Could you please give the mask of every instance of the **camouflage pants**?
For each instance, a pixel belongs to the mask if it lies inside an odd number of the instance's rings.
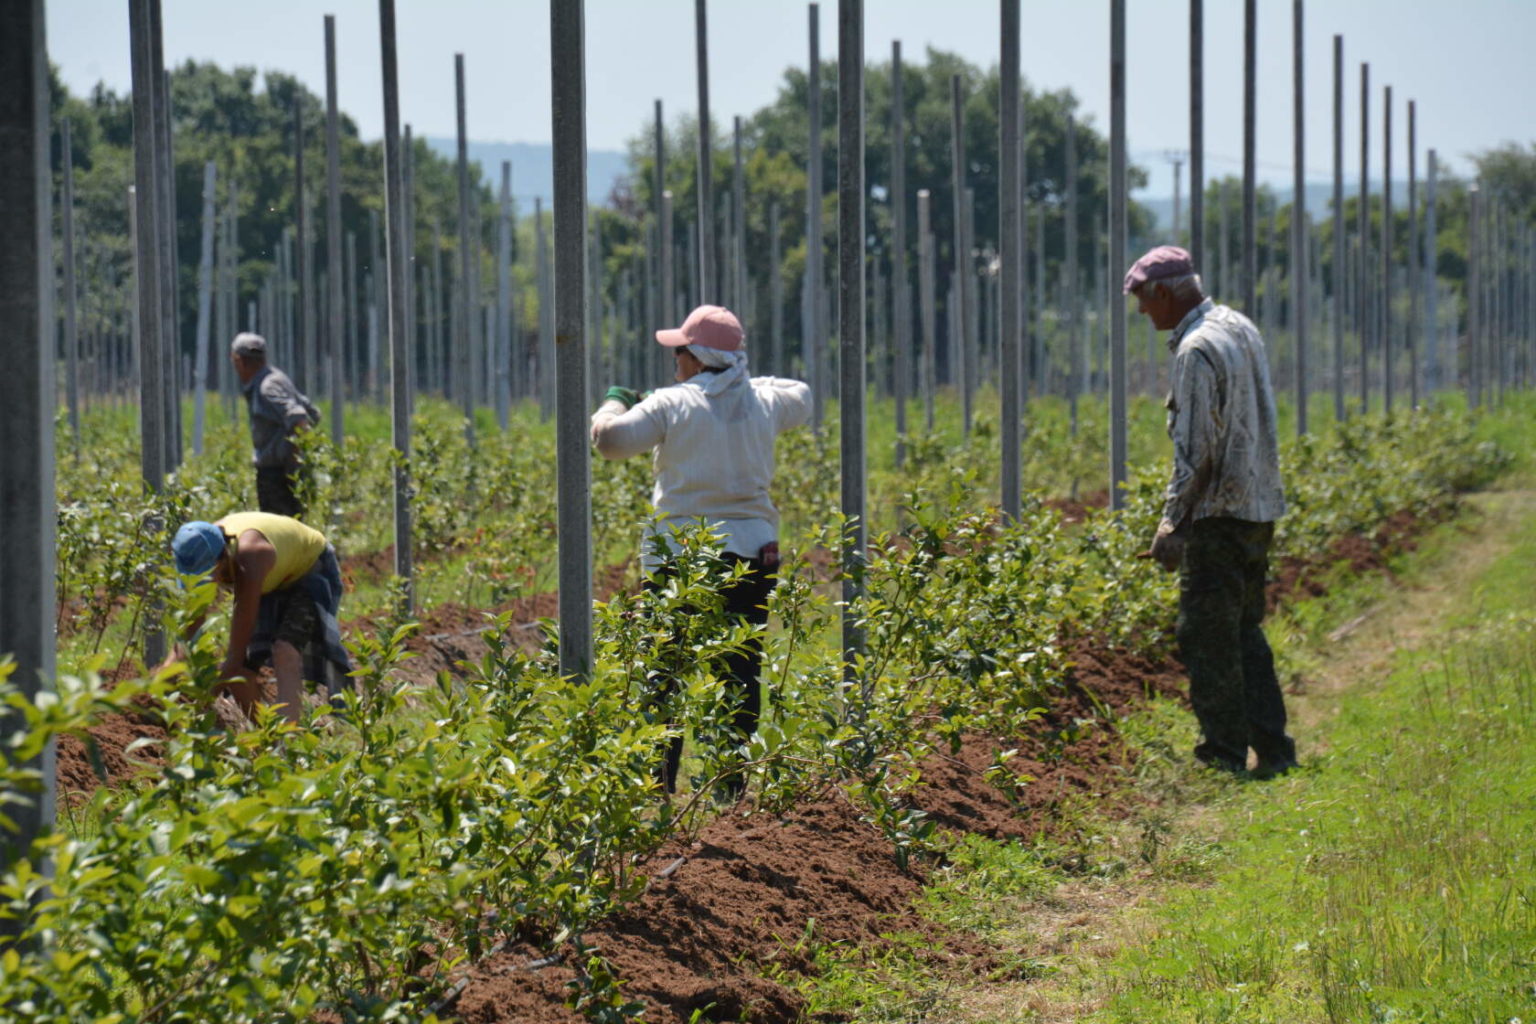
[[[1274,525],[1220,517],[1199,520],[1191,525],[1180,573],[1179,647],[1190,676],[1190,700],[1204,736],[1194,752],[1199,760],[1239,770],[1245,767],[1250,746],[1261,760],[1273,764],[1295,761],[1295,745],[1286,733],[1286,711],[1274,668],[1272,652],[1260,626],[1265,612],[1265,583]]]

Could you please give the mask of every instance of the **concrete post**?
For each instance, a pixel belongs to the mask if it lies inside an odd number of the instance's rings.
[[[1383,113],[1383,216],[1381,222],[1381,291],[1379,300],[1382,329],[1381,340],[1383,351],[1384,391],[1384,409],[1389,415],[1393,410],[1395,387],[1395,339],[1393,335],[1392,308],[1393,235],[1392,228],[1392,87],[1387,85],[1384,89]]]
[[[210,355],[213,290],[213,261],[214,247],[216,166],[213,161],[207,161],[204,168],[202,225],[199,270],[198,309],[194,361],[194,415],[193,450],[196,455],[202,452],[205,421],[206,389]]]
[[[770,339],[768,371],[776,375],[787,375],[783,326],[783,285],[781,269],[781,234],[780,211],[778,201],[770,201],[768,213],[769,221],[769,291],[770,313]]]
[[[905,123],[905,108],[901,45],[898,39],[892,43],[891,92],[891,168],[890,195],[893,231],[892,248],[892,294],[894,339],[893,384],[896,438],[894,458],[897,470],[904,466],[907,430],[907,405],[912,377],[911,361],[913,340],[908,261]]]
[[[297,287],[296,331],[292,375],[298,387],[306,392],[315,390],[313,349],[315,342],[310,314],[312,299],[310,284],[310,236],[308,222],[308,205],[304,181],[304,133],[301,101],[296,94],[293,106],[294,163],[295,271]]]
[[[1443,385],[1439,351],[1438,298],[1437,184],[1438,170],[1436,149],[1429,149],[1427,153],[1426,210],[1422,254],[1423,276],[1423,288],[1425,295],[1425,391],[1432,397]]]
[[[65,307],[64,334],[64,348],[67,366],[66,391],[68,414],[71,432],[73,457],[78,461],[80,440],[79,340],[77,309],[77,288],[75,270],[74,221],[74,184],[71,129],[70,121],[66,118],[61,123],[62,187],[62,221],[61,225],[64,303]]]
[[[345,273],[341,221],[341,198],[339,170],[339,127],[335,27],[335,16],[326,14],[324,22],[326,68],[327,240],[327,298],[330,411],[330,439],[338,448],[342,447],[345,383],[343,369]]]
[[[922,346],[920,373],[926,430],[931,434],[935,424],[935,398],[937,369],[935,308],[936,304],[936,257],[931,225],[931,192],[922,188],[917,194],[919,265],[919,293]]]
[[[1336,421],[1343,422],[1348,414],[1344,396],[1344,348],[1346,301],[1346,238],[1348,223],[1344,207],[1343,177],[1344,159],[1343,129],[1344,113],[1344,86],[1343,37],[1336,34],[1333,38],[1333,256],[1332,278],[1334,408]]]
[[[4,353],[6,369],[0,380],[0,492],[0,566],[4,566],[6,584],[0,588],[0,649],[15,660],[12,682],[30,702],[52,689],[55,666],[54,612],[56,607],[55,464],[53,417],[55,402],[54,264],[52,246],[49,77],[43,0],[21,0],[7,5],[0,17],[0,156],[0,228],[7,243],[0,251],[0,348]],[[55,748],[51,740],[23,766],[41,772],[39,790],[5,808],[16,829],[4,831],[0,846],[0,871],[11,871],[29,856],[31,843],[52,827],[55,814]],[[11,919],[0,924],[0,941],[19,938],[30,922]],[[7,710],[0,718],[8,735],[21,724],[18,713]]]
[[[1357,238],[1358,246],[1356,298],[1357,330],[1359,337],[1359,392],[1361,413],[1369,410],[1369,373],[1372,326],[1370,292],[1369,147],[1369,63],[1362,63],[1360,67],[1360,186],[1357,198]]]
[[[1110,84],[1111,102],[1110,128],[1109,237],[1108,265],[1114,273],[1107,276],[1110,282],[1126,262],[1127,210],[1126,95],[1126,23],[1125,0],[1111,0]],[[1124,508],[1125,497],[1127,446],[1127,304],[1110,286],[1106,297],[1110,310],[1110,459],[1109,488],[1111,508],[1117,510]]]
[[[736,115],[733,120],[732,258],[734,309],[748,335],[751,336],[754,325],[750,323],[747,314],[749,283],[747,264],[746,233],[747,227],[745,181],[742,153],[742,118]]]
[[[950,81],[951,115],[951,180],[953,225],[952,236],[952,266],[959,286],[953,290],[953,299],[956,303],[956,322],[958,330],[951,340],[957,374],[956,384],[961,396],[963,432],[968,438],[972,425],[972,401],[969,362],[973,355],[969,351],[970,320],[966,302],[969,277],[965,207],[966,173],[964,146],[964,119],[961,77],[954,73]]]
[[[1244,63],[1244,130],[1243,155],[1241,283],[1243,313],[1251,318],[1257,318],[1256,191],[1256,113],[1257,71],[1256,66],[1257,0],[1245,0]]]
[[[471,239],[471,190],[468,168],[464,60],[462,52],[455,55],[458,209],[459,288],[456,295],[458,315],[451,362],[452,383],[449,392],[459,401],[464,420],[465,439],[473,446],[475,442],[474,417],[474,388],[472,376],[473,322],[475,312],[472,307],[471,281],[477,272],[476,259],[478,247]]]
[[[821,108],[819,38],[819,4],[811,2],[808,6],[809,47],[808,78],[809,137],[808,142],[806,254],[804,299],[806,310],[802,355],[813,402],[813,426],[819,431],[823,422],[826,392],[830,383],[823,371],[826,364],[822,353],[828,345],[822,290],[825,275],[823,267]]]
[[[409,275],[405,202],[406,190],[401,167],[399,105],[394,0],[379,0],[381,57],[383,86],[388,282],[388,332],[391,357],[392,441],[395,459],[394,482],[394,510],[395,572],[402,588],[400,613],[407,615],[414,611],[414,590],[410,499],[411,491],[410,467],[412,395],[407,367],[410,359],[408,311],[406,281]]]
[[[1190,0],[1190,190],[1190,251],[1194,268],[1210,281],[1205,261],[1205,246],[1203,122],[1203,0]]]
[[[1411,99],[1407,106],[1408,217],[1407,274],[1410,311],[1405,332],[1409,361],[1410,406],[1415,409],[1419,408],[1421,399],[1421,371],[1418,339],[1420,331],[1419,315],[1420,295],[1419,281],[1422,277],[1422,249],[1419,238],[1416,139],[1416,103]]]
[[[1296,353],[1296,371],[1295,390],[1297,409],[1297,434],[1304,437],[1308,430],[1308,302],[1307,287],[1309,279],[1307,264],[1309,241],[1307,234],[1305,182],[1305,107],[1304,0],[1293,0],[1293,201],[1291,221],[1290,291],[1291,295],[1291,327]]]
[[[510,378],[512,361],[510,340],[512,336],[510,279],[512,214],[511,203],[511,178],[512,168],[509,160],[501,163],[501,181],[497,227],[496,271],[497,293],[493,350],[494,403],[499,429],[505,433],[509,426],[511,386]]]
[[[1000,174],[999,182],[1000,318],[999,344],[1001,385],[1001,503],[1004,514],[1011,520],[1018,520],[1021,502],[1020,289],[1022,282],[1023,247],[1021,243],[1019,196],[1020,15],[1019,0],[1000,0],[1001,51],[1000,56],[999,134]],[[1116,66],[1112,57],[1112,89]],[[1116,6],[1124,0],[1111,0]]]
[[[1076,119],[1069,113],[1066,124],[1065,157],[1064,245],[1063,284],[1066,306],[1069,377],[1068,388],[1071,436],[1076,438],[1079,424],[1079,399],[1086,385],[1086,354],[1081,340],[1078,261]]]
[[[865,403],[865,316],[864,271],[865,223],[863,11],[862,0],[839,0],[838,115],[839,138],[838,163],[840,406],[842,510],[845,520],[842,542],[843,590],[842,642],[845,685],[869,684],[860,678],[858,663],[866,648],[859,604],[865,595],[864,569],[867,543]]]
[[[590,533],[591,509],[585,338],[587,292],[585,285],[586,184],[584,2],[580,0],[550,0],[555,254],[554,292],[557,372],[557,517],[559,564],[559,662],[562,675],[585,679],[592,666],[592,557]],[[702,56],[703,0],[697,0]]]
[[[695,0],[697,89],[698,101],[698,123],[696,189],[697,194],[698,278],[696,282],[700,304],[718,303],[720,299],[715,263],[717,256],[714,226],[715,209],[712,188],[712,127],[709,108],[707,0]]]

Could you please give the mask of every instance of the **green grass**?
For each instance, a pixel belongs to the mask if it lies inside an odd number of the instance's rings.
[[[1177,888],[1135,924],[1134,937],[1111,965],[1108,1003],[1092,1020],[1193,1022],[1508,1021],[1536,1015],[1536,750],[1528,740],[1536,720],[1536,598],[1528,579],[1536,557],[1536,522],[1527,511],[1511,552],[1455,596],[1452,612],[1415,648],[1398,651],[1384,680],[1364,679],[1345,694],[1323,737],[1328,750],[1299,775],[1276,783],[1236,788],[1216,809],[1229,828],[1224,865],[1210,886]]]

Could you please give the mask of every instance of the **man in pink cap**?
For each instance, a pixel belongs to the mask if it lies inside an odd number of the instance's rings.
[[[1276,521],[1286,510],[1279,473],[1276,413],[1266,351],[1257,328],[1247,317],[1206,297],[1188,252],[1175,246],[1158,246],[1137,260],[1126,274],[1123,287],[1157,329],[1170,331],[1169,346],[1174,354],[1166,416],[1175,459],[1162,513],[1148,556],[1180,575],[1179,646],[1190,675],[1190,700],[1204,735],[1194,754],[1208,764],[1240,772],[1246,769],[1250,746],[1258,757],[1254,775],[1265,777],[1287,771],[1296,764],[1294,743],[1286,732],[1286,713],[1269,646],[1262,630],[1269,551]]]
[[[591,421],[591,438],[599,454],[613,460],[652,451],[655,480],[653,500],[657,515],[646,528],[641,554],[650,587],[666,574],[673,528],[705,524],[721,538],[722,581],[735,563],[745,564],[746,573],[724,587],[726,612],[761,629],[767,622],[766,601],[774,586],[778,557],[778,513],[770,497],[776,435],[807,422],[811,412],[810,389],[803,382],[769,377],[750,378],[743,330],[737,317],[723,306],[705,305],[694,309],[679,328],[656,331],[657,342],[674,350],[676,383],[642,397],[630,388],[611,387]],[[733,727],[743,742],[755,731],[760,711],[760,642],[754,641],[743,653],[728,658],[721,674],[741,696]],[[678,736],[667,750],[661,778],[669,792],[674,790],[682,743]],[[738,796],[743,785],[738,777],[729,783],[729,792]]]

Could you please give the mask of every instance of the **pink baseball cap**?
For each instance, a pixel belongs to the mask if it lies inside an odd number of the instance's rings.
[[[1182,248],[1170,245],[1163,245],[1151,249],[1134,263],[1125,276],[1123,288],[1123,294],[1130,294],[1137,288],[1150,281],[1185,276],[1194,272],[1192,259],[1189,253]]]
[[[726,308],[715,305],[703,305],[694,309],[679,328],[659,330],[655,333],[656,340],[665,347],[677,347],[696,345],[723,351],[736,351],[742,348],[744,332],[737,317]]]

